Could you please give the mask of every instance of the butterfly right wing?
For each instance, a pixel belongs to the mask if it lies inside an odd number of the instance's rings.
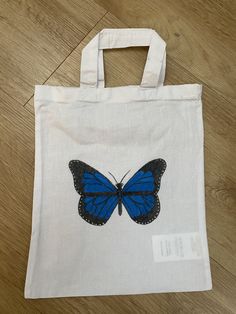
[[[132,220],[139,224],[148,224],[155,220],[159,214],[160,210],[160,202],[157,193],[160,188],[161,178],[166,168],[166,162],[162,159],[156,159],[151,161],[146,164],[134,174],[132,178],[125,184],[122,193],[122,201],[128,213]]]
[[[69,162],[69,167],[72,173],[74,181],[74,185],[77,192],[81,195],[79,203],[79,213],[82,218],[89,223],[95,225],[102,225],[106,223],[109,219],[118,203],[117,189],[107,178],[98,171],[92,167],[81,161],[77,160],[73,160]]]

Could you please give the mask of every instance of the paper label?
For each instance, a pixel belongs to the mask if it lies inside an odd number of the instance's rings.
[[[156,262],[177,261],[186,260],[201,259],[202,257],[201,239],[199,233],[195,232],[191,233],[186,233],[166,234],[156,235],[152,236],[152,241],[154,261]]]

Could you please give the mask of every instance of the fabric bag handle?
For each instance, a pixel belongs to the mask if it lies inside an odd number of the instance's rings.
[[[166,58],[166,43],[154,30],[142,28],[126,28],[122,29],[104,29],[95,36],[85,47],[82,52],[80,79],[80,87],[95,87],[104,88],[104,70],[103,49],[122,48],[136,46],[149,46],[147,58],[140,87],[146,88],[162,86],[165,78]]]

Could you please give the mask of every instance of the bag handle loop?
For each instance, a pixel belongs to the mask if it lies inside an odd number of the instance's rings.
[[[95,36],[85,47],[82,52],[80,79],[80,87],[95,87],[104,88],[104,72],[103,49],[122,48],[136,46],[149,46],[147,58],[143,74],[142,81],[140,86],[146,88],[162,86],[165,78],[166,58],[166,43],[154,30],[142,28],[127,28],[122,29],[104,29]]]

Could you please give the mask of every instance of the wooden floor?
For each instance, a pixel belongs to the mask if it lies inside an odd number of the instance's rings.
[[[235,158],[236,136],[235,132],[236,46],[235,29],[236,1],[224,0],[118,0],[49,0],[0,0],[0,7],[0,251],[0,313],[159,313],[236,313],[236,226],[235,181],[236,175]],[[34,125],[33,96],[35,84],[45,84],[71,86],[79,86],[81,48],[101,29],[119,27],[150,27],[156,29],[167,43],[167,74],[165,84],[198,83],[203,84],[204,123],[205,129],[205,159],[207,226],[213,283],[213,290],[208,292],[160,294],[133,296],[126,296],[24,300],[23,293],[31,229],[31,219],[34,164]],[[146,48],[105,51],[105,58],[107,86],[115,86],[129,84],[139,84],[147,52]]]

